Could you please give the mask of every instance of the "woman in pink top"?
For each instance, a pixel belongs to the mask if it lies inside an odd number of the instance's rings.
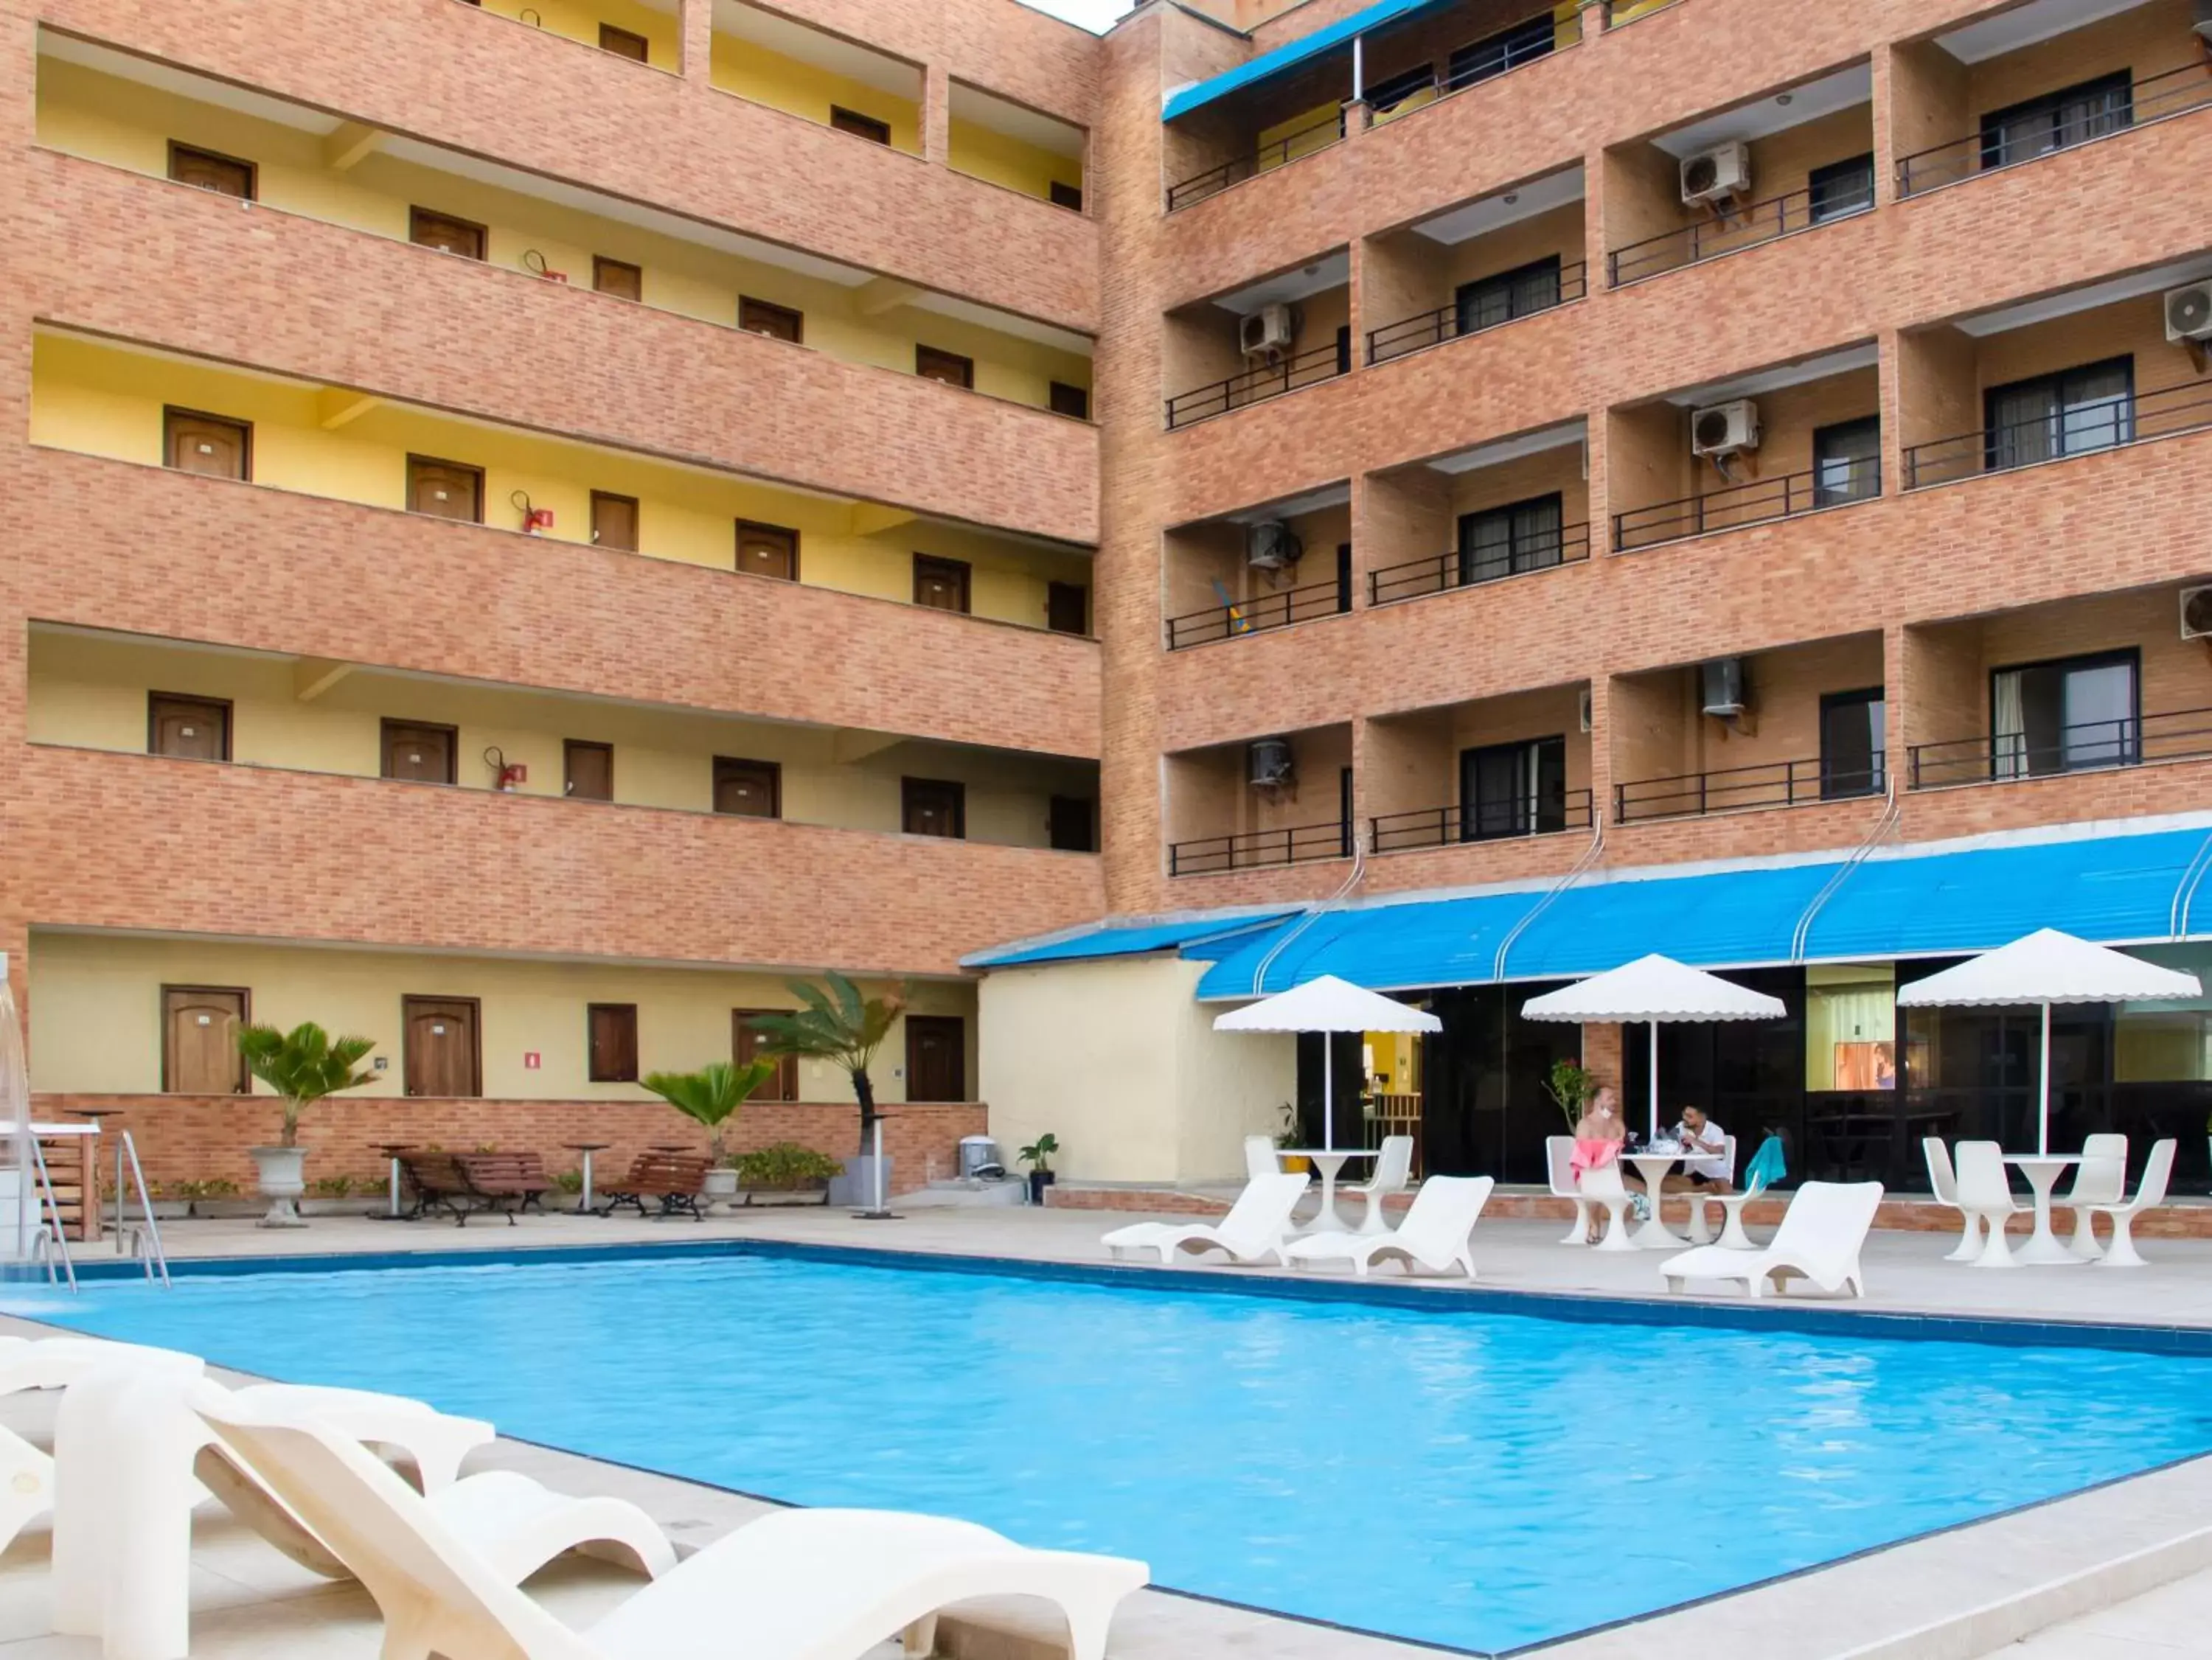
[[[1586,1171],[1617,1163],[1627,1133],[1615,1093],[1610,1086],[1600,1087],[1572,1130],[1574,1143],[1571,1164],[1577,1185]],[[1589,1210],[1589,1224],[1587,1243],[1595,1244],[1598,1238],[1598,1212],[1594,1206]]]

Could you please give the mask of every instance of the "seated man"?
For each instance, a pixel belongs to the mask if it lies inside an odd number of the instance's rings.
[[[1670,1173],[1662,1181],[1662,1191],[1703,1190],[1718,1192],[1732,1191],[1733,1171],[1728,1160],[1726,1134],[1700,1107],[1685,1106],[1678,1130],[1681,1143],[1692,1153],[1684,1160],[1680,1173]]]

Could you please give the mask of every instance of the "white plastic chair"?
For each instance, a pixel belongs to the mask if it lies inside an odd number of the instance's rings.
[[[1689,1218],[1687,1236],[1692,1245],[1702,1245],[1714,1242],[1705,1209],[1706,1200],[1724,1203],[1726,1198],[1747,1197],[1731,1194],[1726,1196],[1705,1189],[1693,1188],[1687,1192]],[[1721,1158],[1729,1173],[1729,1180],[1733,1184],[1736,1169],[1736,1140],[1733,1133],[1723,1136],[1723,1149]],[[1744,1239],[1743,1248],[1751,1248],[1747,1237],[1742,1236],[1739,1221],[1736,1227],[1738,1236]]]
[[[2112,1242],[2096,1263],[2099,1267],[2132,1268],[2148,1265],[2134,1246],[2130,1229],[2136,1215],[2164,1203],[2177,1147],[2175,1140],[2165,1137],[2154,1144],[2147,1160],[2144,1172],[2132,1201],[2091,1207],[2108,1217],[2112,1228]]]
[[[1960,1210],[1963,1233],[1959,1245],[1943,1259],[1954,1262],[1971,1262],[1979,1256],[1983,1249],[1983,1218],[1961,1205],[1949,1150],[1939,1136],[1923,1137],[1923,1154],[1929,1176],[1932,1194],[1940,1203]]]
[[[1471,1233],[1494,1186],[1493,1178],[1431,1178],[1423,1183],[1404,1219],[1395,1231],[1372,1235],[1337,1232],[1308,1236],[1291,1243],[1286,1254],[1292,1266],[1316,1261],[1350,1260],[1359,1277],[1367,1277],[1373,1262],[1386,1256],[1401,1259],[1409,1273],[1417,1266],[1441,1274],[1456,1266],[1471,1280],[1477,1276],[1470,1246]]]
[[[1955,1149],[1957,1201],[1961,1209],[1973,1215],[1989,1230],[1986,1244],[1970,1265],[1978,1269],[2007,1269],[2019,1266],[2004,1236],[2007,1221],[2021,1209],[2012,1194],[1998,1142],[1987,1141],[1960,1142]]]
[[[1692,1224],[1690,1238],[1694,1244],[1716,1243],[1722,1248],[1740,1251],[1753,1251],[1759,1248],[1745,1230],[1742,1219],[1744,1207],[1765,1191],[1765,1178],[1760,1176],[1744,1190],[1724,1194],[1701,1190],[1690,1193]],[[1724,1215],[1723,1227],[1717,1241],[1712,1241],[1704,1209],[1708,1203],[1720,1204]]]
[[[1264,1134],[1245,1136],[1243,1142],[1248,1180],[1282,1173],[1274,1142]]]
[[[1160,1263],[1170,1263],[1179,1251],[1220,1249],[1241,1264],[1271,1259],[1283,1264],[1293,1209],[1310,1183],[1305,1173],[1277,1172],[1253,1178],[1219,1224],[1178,1225],[1158,1222],[1138,1223],[1107,1233],[1101,1241],[1115,1257],[1126,1250],[1158,1251]]]
[[[1403,1192],[1409,1184],[1414,1139],[1409,1136],[1386,1136],[1380,1144],[1375,1172],[1370,1181],[1344,1190],[1346,1193],[1363,1195],[1366,1206],[1358,1232],[1364,1235],[1382,1235],[1389,1231],[1382,1216],[1382,1200],[1388,1196]]]
[[[2055,1202],[2073,1209],[2075,1225],[2068,1245],[2074,1254],[2087,1260],[2095,1260],[2102,1254],[2096,1244],[2092,1220],[2092,1208],[2119,1204],[2124,1198],[2128,1140],[2124,1133],[2099,1133],[2084,1139],[2081,1160],[2067,1192]]]
[[[1848,1291],[1862,1299],[1865,1294],[1860,1253],[1884,1193],[1881,1183],[1843,1184],[1807,1181],[1796,1191],[1773,1239],[1765,1250],[1744,1252],[1714,1245],[1694,1248],[1663,1262],[1660,1269],[1670,1290],[1679,1292],[1686,1280],[1743,1281],[1751,1298],[1761,1298],[1770,1282],[1780,1292],[1790,1279],[1803,1278],[1824,1292]]]
[[[1559,1244],[1577,1247],[1587,1244],[1590,1203],[1579,1189],[1571,1164],[1574,1142],[1571,1136],[1552,1136],[1546,1138],[1547,1178],[1551,1196],[1573,1202],[1574,1215],[1571,1228]]]
[[[1604,1251],[1633,1251],[1640,1249],[1628,1235],[1626,1216],[1632,1200],[1617,1161],[1581,1172],[1579,1194],[1584,1200],[1604,1208],[1610,1220],[1606,1232],[1595,1249]]]

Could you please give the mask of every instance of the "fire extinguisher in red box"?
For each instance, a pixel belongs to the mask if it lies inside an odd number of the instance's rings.
[[[495,787],[500,792],[513,793],[520,784],[527,781],[526,764],[507,762],[500,747],[493,746],[486,748],[483,757],[486,765],[493,770],[495,777]]]
[[[522,517],[521,530],[527,535],[537,536],[552,529],[556,521],[553,510],[535,508],[526,492],[519,489],[512,493],[511,502]]]
[[[569,279],[565,272],[550,269],[543,254],[532,247],[525,251],[521,257],[526,269],[546,280],[566,284]]]

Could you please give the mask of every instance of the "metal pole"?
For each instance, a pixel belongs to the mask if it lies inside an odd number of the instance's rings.
[[[1322,1033],[1323,1039],[1324,1122],[1323,1148],[1325,1152],[1333,1152],[1333,1091],[1334,1033],[1325,1031]]]
[[[2047,1154],[2050,1100],[2051,1004],[2046,1002],[2042,1004],[2040,1102],[2038,1149],[2039,1157]]]
[[[872,1123],[872,1155],[875,1192],[874,1209],[880,1214],[886,1209],[882,1147],[881,1118],[879,1114]]]
[[[115,1146],[115,1191],[114,1223],[117,1254],[127,1255],[126,1244],[124,1237],[125,1228],[125,1132],[119,1132]],[[88,1170],[97,1167],[89,1156],[85,1161]],[[97,1193],[91,1197],[96,1213]],[[149,1204],[149,1219],[151,1222],[150,1204]]]
[[[1649,1053],[1650,1065],[1649,1112],[1650,1115],[1649,1141],[1656,1141],[1659,1111],[1658,1057],[1659,1022],[1656,1016],[1650,1022]]]

